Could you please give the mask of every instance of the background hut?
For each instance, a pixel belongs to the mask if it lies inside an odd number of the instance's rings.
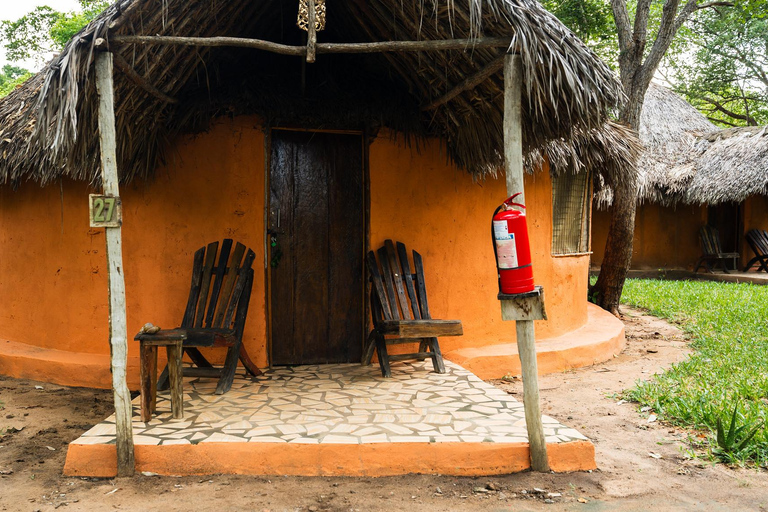
[[[644,147],[638,160],[639,196],[632,267],[636,269],[692,269],[700,255],[699,229],[706,223],[718,228],[725,252],[740,252],[742,266],[752,255],[744,236],[749,229],[768,229],[768,135],[766,127],[751,127],[720,129],[708,121],[705,116],[670,90],[653,83],[648,92],[641,117],[640,139]],[[609,220],[607,213],[598,211],[595,215],[593,266],[601,261]]]
[[[526,182],[536,280],[547,288],[549,319],[536,330],[541,342],[572,349],[570,361],[553,358],[549,370],[611,356],[623,339],[621,324],[586,303],[589,238],[589,179],[594,172],[607,184],[632,167],[637,142],[628,130],[606,122],[606,113],[622,102],[621,86],[610,70],[555,18],[532,0],[475,0],[430,3],[378,0],[329,3],[325,28],[319,35],[316,64],[306,63],[306,34],[295,26],[298,2],[269,1],[185,2],[178,0],[119,0],[71,40],[62,53],[27,83],[0,102],[0,252],[0,316],[0,373],[89,386],[108,386],[107,305],[103,231],[89,228],[84,195],[100,183],[93,54],[106,48],[114,53],[117,162],[122,182],[124,255],[129,333],[148,320],[165,327],[178,324],[188,289],[191,252],[210,241],[230,236],[252,247],[265,271],[255,283],[244,342],[259,365],[358,360],[366,325],[362,255],[388,238],[400,239],[425,255],[432,310],[464,321],[465,337],[445,343],[444,353],[468,365],[481,360],[490,374],[510,372],[512,330],[499,319],[494,260],[487,229],[490,215],[505,196],[504,182],[495,178],[503,163],[502,57],[508,50],[520,52],[523,72],[522,139],[529,172]],[[309,189],[321,193],[315,207],[293,215],[320,220],[309,233],[325,236],[314,261],[327,261],[302,278],[338,285],[338,268],[356,271],[344,288],[354,291],[343,304],[328,295],[312,311],[318,318],[350,333],[344,345],[312,355],[290,340],[274,338],[278,321],[296,322],[300,309],[293,298],[287,316],[272,291],[296,285],[276,282],[270,238],[275,233],[288,266],[296,241],[280,238],[281,193],[293,198]],[[375,43],[402,41],[467,40],[451,50],[337,52],[325,43]],[[286,186],[278,174],[305,157],[309,148],[348,174],[327,174],[322,183],[298,179]],[[189,39],[162,45],[154,36],[254,38],[271,42],[260,49],[236,47],[230,38],[204,47]],[[556,225],[576,225],[574,240],[553,253]],[[586,324],[598,326],[584,335]]]

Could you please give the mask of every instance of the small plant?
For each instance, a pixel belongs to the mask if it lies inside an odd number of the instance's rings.
[[[718,418],[716,424],[716,432],[718,448],[712,451],[719,458],[729,460],[738,455],[746,448],[748,444],[763,425],[763,420],[759,421],[750,431],[750,424],[741,425],[737,428],[736,426],[738,414],[738,403],[734,409],[728,431],[724,430],[721,418]],[[746,435],[743,434],[748,431]]]

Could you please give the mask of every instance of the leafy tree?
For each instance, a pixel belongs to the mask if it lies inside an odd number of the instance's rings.
[[[690,51],[673,57],[669,63],[669,77],[674,89],[716,123],[727,126],[768,124],[768,3],[764,0],[739,0],[730,8],[709,9],[691,22]]]
[[[15,61],[34,59],[42,63],[47,59],[47,55],[53,52],[60,51],[73,36],[110,4],[105,0],[79,0],[81,11],[64,13],[55,10],[47,6],[40,6],[15,21],[6,20],[0,22],[0,38],[4,43],[8,60]]]
[[[695,15],[708,8],[727,8],[733,5],[732,0],[609,0],[541,0],[588,43],[616,41],[616,60],[621,81],[627,95],[627,101],[618,115],[619,120],[637,130],[646,92],[662,61],[668,52],[680,54],[687,38],[675,38],[687,31],[686,24]],[[591,288],[590,294],[600,306],[617,315],[619,302],[627,273],[631,263],[636,206],[637,188],[636,176],[629,176],[624,183],[614,184],[614,195],[605,253],[597,281]],[[608,4],[613,18],[613,25],[606,21]],[[767,0],[750,0],[761,4]],[[605,56],[607,51],[596,48]]]
[[[31,76],[31,74],[28,70],[8,64],[6,64],[0,72],[0,97],[5,96],[14,90],[19,85]]]

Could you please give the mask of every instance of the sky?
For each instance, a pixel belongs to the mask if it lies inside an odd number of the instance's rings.
[[[16,20],[33,10],[38,6],[46,5],[56,10],[66,12],[68,11],[79,10],[80,6],[77,0],[0,0],[0,20]],[[34,62],[25,62],[20,65],[34,71],[40,70],[41,64]],[[0,47],[0,67],[7,63],[4,48]]]

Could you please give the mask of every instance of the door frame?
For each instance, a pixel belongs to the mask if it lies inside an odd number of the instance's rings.
[[[370,180],[369,151],[372,138],[367,130],[350,130],[320,129],[264,124],[264,201],[263,234],[266,329],[266,344],[267,360],[269,368],[273,368],[272,311],[272,304],[271,297],[272,287],[270,262],[272,257],[268,229],[269,231],[271,195],[270,183],[271,173],[272,131],[295,131],[313,133],[322,133],[356,135],[361,137],[362,176],[363,182],[363,223],[364,227],[363,240],[363,250],[360,256],[363,266],[363,282],[361,288],[363,311],[363,321],[361,327],[361,347],[364,347],[369,325],[370,305],[367,299],[370,293],[370,281],[367,267],[365,263],[365,256],[370,249]]]

